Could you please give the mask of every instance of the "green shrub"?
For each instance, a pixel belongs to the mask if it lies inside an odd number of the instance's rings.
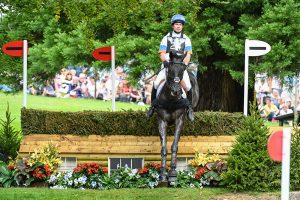
[[[0,119],[0,155],[1,153],[0,160],[1,160],[5,162],[8,162],[8,158],[15,159],[17,156],[17,152],[19,149],[22,136],[20,131],[16,131],[12,125],[12,122],[15,120],[11,118],[11,114],[9,110],[9,105],[8,103],[6,114],[6,120],[4,120]]]
[[[300,131],[299,127],[295,127],[294,131],[291,138],[291,149],[290,168],[290,189],[293,191],[299,191],[300,189],[300,158]]]
[[[145,112],[139,111],[114,112],[96,111],[72,112],[58,112],[39,110],[27,109],[23,108],[21,115],[21,123],[23,134],[63,134],[86,135],[94,134],[99,135],[130,135],[153,136],[159,136],[157,121],[157,117],[156,115],[149,120],[146,119]],[[240,127],[244,118],[241,113],[208,112],[199,112],[195,114],[195,122],[193,123],[186,120],[184,128],[181,135],[231,135],[236,128]],[[174,127],[171,127],[168,131],[169,136],[174,134]]]
[[[267,151],[267,144],[269,129],[264,125],[264,121],[260,117],[259,113],[256,112],[255,105],[251,105],[251,116],[247,117],[244,122],[242,127],[237,130],[237,139],[231,152],[230,152],[227,160],[228,168],[227,172],[223,174],[224,183],[231,189],[235,191],[266,191],[279,188],[280,184],[280,164],[273,162],[270,158]]]

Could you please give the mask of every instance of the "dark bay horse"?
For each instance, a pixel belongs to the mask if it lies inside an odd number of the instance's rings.
[[[170,64],[166,72],[166,81],[157,99],[157,105],[156,111],[158,114],[158,126],[160,134],[161,148],[161,163],[160,182],[169,182],[169,184],[175,181],[177,176],[176,167],[177,158],[178,144],[180,137],[180,133],[183,127],[186,116],[189,101],[181,96],[183,93],[181,83],[186,66],[183,64],[183,60],[186,55],[182,53],[174,52],[170,52]],[[166,168],[167,146],[167,127],[170,125],[175,125],[175,130],[173,143],[171,147],[171,168],[167,179]],[[199,90],[197,80],[195,76],[190,72],[188,72],[191,81],[193,93],[193,108],[196,108],[199,98]]]

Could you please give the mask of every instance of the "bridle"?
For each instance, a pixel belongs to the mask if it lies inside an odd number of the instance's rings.
[[[185,70],[186,69],[182,66],[185,66],[183,62],[180,62],[170,61],[170,65],[169,68],[166,69],[166,86],[171,92],[171,96],[173,97],[177,97],[177,99],[180,99],[182,94],[182,89],[181,82],[183,78],[183,73]],[[173,67],[177,67],[173,65],[176,64],[181,66],[179,67],[183,67],[182,70],[182,74],[181,72],[178,76],[172,77],[170,79],[169,74],[169,70],[171,69],[171,65]],[[172,92],[174,91],[178,93],[176,93]],[[176,70],[175,68],[174,70]],[[179,70],[178,68],[177,70]]]

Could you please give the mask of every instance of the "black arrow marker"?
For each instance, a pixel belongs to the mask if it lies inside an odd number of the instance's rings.
[[[6,47],[6,50],[23,50],[23,47]]]
[[[266,50],[266,47],[249,47],[249,50]]]
[[[110,52],[99,52],[99,54],[111,55],[110,54],[112,53]]]

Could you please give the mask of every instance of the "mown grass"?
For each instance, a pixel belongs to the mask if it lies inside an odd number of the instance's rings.
[[[48,200],[65,200],[69,199],[76,200],[90,200],[107,199],[112,200],[116,199],[129,200],[137,199],[138,200],[169,200],[178,199],[191,200],[195,199],[200,200],[210,200],[215,199],[219,196],[231,194],[238,197],[238,194],[232,194],[229,190],[222,188],[205,188],[201,190],[200,189],[182,188],[166,188],[144,189],[129,189],[107,190],[103,191],[97,190],[77,190],[73,189],[61,190],[55,190],[44,188],[10,188],[6,189],[0,188],[0,199],[11,200],[25,199],[36,200],[41,200],[39,199]],[[256,193],[247,193],[254,198],[261,195]],[[274,196],[278,196],[278,193],[271,193],[270,195]]]
[[[112,109],[112,104],[110,101],[106,101],[91,99],[57,98],[52,97],[36,96],[28,95],[27,108],[36,109],[55,111],[61,111],[72,112],[88,110],[92,110],[111,111]],[[11,114],[11,118],[15,118],[13,125],[17,130],[21,130],[21,118],[20,120],[21,113],[21,109],[23,106],[23,98],[22,93],[12,94],[6,94],[0,91],[0,119],[5,119],[5,114],[8,103]],[[116,102],[116,111],[127,110],[145,110],[147,106],[140,106],[136,104],[130,103]]]

